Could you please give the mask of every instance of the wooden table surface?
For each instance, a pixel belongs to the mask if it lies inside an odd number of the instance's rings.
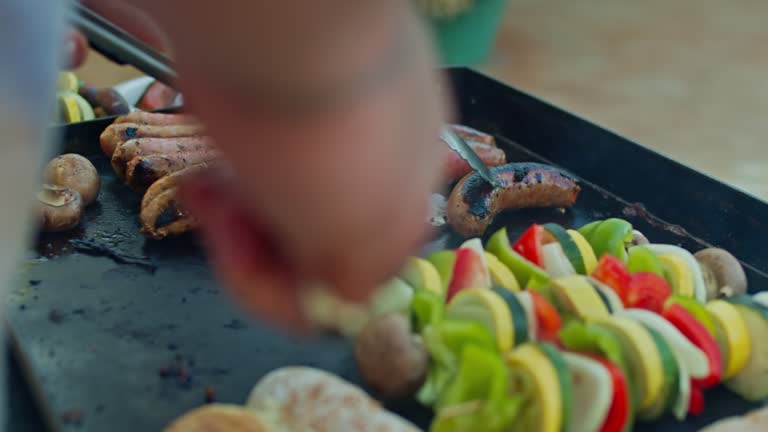
[[[768,137],[768,58],[763,51],[768,43],[768,28],[765,24],[768,2],[757,0],[734,0],[726,2],[714,0],[578,0],[509,0],[509,5],[493,58],[481,70],[680,161],[768,200],[768,152],[764,144]]]
[[[672,2],[665,0],[509,0],[508,10],[492,58],[479,68],[485,72],[698,169],[768,200],[768,153],[762,143],[768,136],[768,55],[762,52],[768,44],[768,28],[764,20],[768,13],[768,2],[757,0],[676,0]],[[117,67],[94,55],[79,74],[94,85],[109,85],[138,75],[134,69]]]

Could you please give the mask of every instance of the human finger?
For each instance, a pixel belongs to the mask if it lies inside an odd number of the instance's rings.
[[[65,43],[66,63],[64,66],[65,69],[74,69],[80,67],[85,61],[87,57],[89,47],[86,38],[79,32],[75,30],[70,30],[67,35]]]

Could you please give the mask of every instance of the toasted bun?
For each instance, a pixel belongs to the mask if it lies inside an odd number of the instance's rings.
[[[395,414],[387,411],[376,401],[361,389],[325,371],[307,367],[283,367],[268,374],[259,381],[252,391],[246,405],[262,418],[270,420],[269,424],[279,425],[285,430],[293,432],[374,432],[417,432],[418,428]]]
[[[271,432],[273,429],[267,427],[254,412],[237,405],[217,404],[211,404],[200,407],[188,412],[175,420],[165,428],[163,432]]]
[[[721,420],[708,426],[699,432],[761,432],[768,431],[768,406],[748,413],[741,417],[732,417]]]

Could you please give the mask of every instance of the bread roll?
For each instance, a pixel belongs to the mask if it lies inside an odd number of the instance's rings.
[[[714,423],[701,430],[700,432],[763,432],[768,431],[768,407],[764,407],[753,411],[741,417],[730,417]]]
[[[279,425],[282,430],[293,432],[338,432],[342,431],[355,432],[414,432],[420,429],[398,416],[384,409],[361,389],[327,372],[307,367],[284,367],[270,373],[261,379],[253,389],[246,405],[262,419],[269,419],[271,424]]]
[[[275,432],[276,430],[268,427],[261,421],[257,415],[241,406],[222,404],[210,404],[192,410],[177,419],[163,430],[166,432]]]

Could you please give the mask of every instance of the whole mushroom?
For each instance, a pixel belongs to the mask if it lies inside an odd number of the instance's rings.
[[[100,180],[97,169],[94,166],[87,158],[77,154],[65,154],[56,157],[49,162],[44,173],[44,182],[51,185],[55,185],[69,188],[79,193],[85,207],[95,201],[98,195],[100,188]]]
[[[46,232],[56,232],[65,231],[73,228],[80,224],[82,213],[82,202],[80,194],[74,190],[66,187],[44,184],[42,190],[37,194],[42,230]]]
[[[404,316],[400,314],[389,314],[376,317],[368,323],[357,337],[355,343],[355,354],[359,370],[365,383],[385,397],[398,398],[410,396],[425,382],[429,359],[429,355],[420,337],[412,333],[410,321]]]
[[[726,250],[718,248],[706,248],[694,254],[701,267],[705,282],[707,291],[707,300],[723,297],[729,297],[734,295],[745,294],[747,291],[747,279],[744,271],[738,260]]]

